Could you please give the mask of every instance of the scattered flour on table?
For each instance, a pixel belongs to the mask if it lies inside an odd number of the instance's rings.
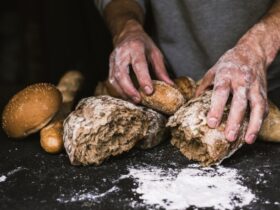
[[[95,202],[111,193],[116,192],[120,189],[114,185],[113,187],[106,191],[102,193],[92,192],[80,192],[74,193],[74,195],[70,196],[60,195],[62,196],[56,199],[56,200],[61,203],[79,202],[86,201],[95,201]]]
[[[23,170],[27,170],[28,169],[21,166],[18,167],[12,170],[7,173],[7,176],[10,176],[18,172]]]
[[[3,176],[0,176],[0,182],[5,182],[7,178],[5,175],[1,175]]]
[[[133,178],[138,185],[133,191],[141,196],[140,197],[146,205],[160,207],[166,209],[185,209],[191,206],[199,208],[211,207],[215,209],[233,209],[237,207],[240,208],[249,204],[256,199],[255,195],[247,187],[242,184],[242,178],[236,169],[225,168],[221,166],[214,168],[202,168],[197,165],[190,165],[188,168],[175,170],[164,170],[160,168],[154,167],[129,168],[129,174],[121,177],[122,178]],[[137,203],[133,202],[132,205],[137,208]]]
[[[5,182],[9,176],[10,176],[20,171],[25,170],[27,169],[25,168],[24,168],[20,166],[16,168],[6,173],[8,174],[4,175],[1,175],[0,178],[0,182]]]

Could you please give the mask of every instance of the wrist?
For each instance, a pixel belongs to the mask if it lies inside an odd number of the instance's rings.
[[[137,33],[143,33],[144,31],[142,26],[138,21],[133,19],[128,19],[130,20],[125,21],[121,30],[113,36],[113,42],[115,46],[118,43],[130,34]]]
[[[280,48],[280,36],[278,27],[276,27],[273,23],[266,21],[261,21],[255,25],[239,40],[238,45],[244,45],[257,56],[263,61],[266,68],[270,65],[276,56]]]

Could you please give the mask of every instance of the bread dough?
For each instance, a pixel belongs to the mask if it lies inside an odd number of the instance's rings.
[[[248,123],[248,117],[246,116],[244,121],[240,128],[238,139],[232,143],[226,140],[224,133],[227,117],[229,113],[229,103],[225,108],[221,123],[219,127],[215,129],[209,128],[207,124],[207,113],[210,107],[212,91],[208,91],[199,97],[191,100],[180,108],[168,121],[167,126],[171,128],[172,138],[171,143],[175,146],[189,159],[199,161],[202,165],[207,166],[220,163],[220,162],[234,153],[239,148],[243,145],[244,141],[245,133]]]
[[[160,115],[144,108],[138,107],[132,103],[108,96],[99,96],[97,97],[92,97],[81,100],[75,110],[67,118],[64,122],[64,134],[63,138],[66,151],[72,164],[76,165],[83,164],[83,165],[94,164],[98,165],[111,156],[117,155],[129,150],[135,146],[139,141],[143,141],[139,146],[143,148],[148,148],[159,143],[154,141],[154,135],[155,137],[158,129],[150,129],[156,125],[160,116]],[[162,127],[163,121],[159,121],[158,127]]]

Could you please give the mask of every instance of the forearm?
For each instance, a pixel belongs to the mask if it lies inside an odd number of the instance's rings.
[[[107,24],[114,40],[122,33],[125,27],[129,24],[132,29],[135,27],[142,27],[144,20],[144,14],[143,10],[139,4],[136,1],[132,0],[112,0],[106,7],[104,11],[104,17]]]
[[[275,58],[280,48],[280,0],[276,0],[275,2],[265,16],[256,24],[239,40],[238,44],[245,44],[249,48],[257,52],[260,57],[264,58],[265,67],[267,68]]]

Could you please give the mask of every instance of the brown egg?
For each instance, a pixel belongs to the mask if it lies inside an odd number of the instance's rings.
[[[62,97],[60,92],[54,85],[46,83],[40,83],[31,85],[22,90],[12,97],[8,104],[6,105],[2,114],[2,125],[3,129],[9,137],[17,138],[21,138],[26,136],[39,130],[47,124],[48,124],[53,117],[58,111],[61,105],[62,101]]]

